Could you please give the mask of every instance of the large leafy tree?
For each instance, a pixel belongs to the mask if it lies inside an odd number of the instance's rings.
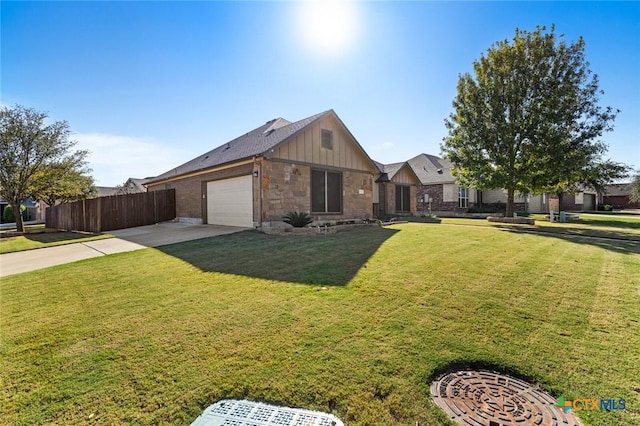
[[[48,197],[47,191],[72,180],[75,177],[83,176],[87,172],[85,159],[89,152],[82,150],[72,150],[76,143],[70,139],[70,130],[67,121],[46,122],[48,115],[20,105],[13,107],[0,107],[0,197],[4,198],[15,211],[19,211],[20,206],[26,199]],[[25,231],[21,215],[16,215],[16,225],[19,232]],[[72,197],[71,190],[62,199]],[[84,185],[82,189],[76,194],[81,198]],[[57,177],[60,181],[56,182]]]
[[[97,191],[95,187],[93,177],[88,175],[88,171],[85,167],[84,155],[84,151],[78,151],[63,161],[50,164],[45,167],[34,176],[34,185],[28,192],[32,194],[37,198],[42,200],[51,206],[61,203],[75,201],[79,199],[89,198],[97,195]]]
[[[610,131],[617,112],[610,107],[600,107],[599,99],[598,77],[591,72],[585,58],[583,38],[572,44],[566,44],[563,36],[556,37],[554,26],[548,33],[545,27],[539,27],[533,32],[516,30],[514,38],[497,42],[473,64],[473,76],[469,73],[460,76],[453,105],[454,110],[445,121],[448,132],[441,147],[444,155],[455,164],[453,171],[461,185],[483,189],[503,188],[507,190],[507,215],[513,214],[514,193],[562,192],[575,190],[578,185],[593,182],[602,183],[619,174],[621,164],[603,159],[608,147],[597,138]]]

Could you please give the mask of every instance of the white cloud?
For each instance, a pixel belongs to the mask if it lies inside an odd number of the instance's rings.
[[[78,142],[76,146],[77,149],[85,149],[90,152],[88,159],[89,166],[92,170],[92,174],[98,186],[115,186],[124,182],[130,177],[141,178],[158,175],[185,162],[194,156],[190,151],[163,145],[149,138],[145,138],[104,134],[73,134],[72,138]]]
[[[374,151],[380,151],[387,150],[395,146],[394,143],[387,141],[388,142],[379,143],[371,146],[370,149]]]

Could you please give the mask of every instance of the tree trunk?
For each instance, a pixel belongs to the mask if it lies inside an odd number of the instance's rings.
[[[557,193],[558,199],[558,206],[559,212],[563,210],[562,205],[563,196],[563,192],[559,192]]]
[[[21,203],[16,204],[12,202],[10,202],[11,207],[12,207],[16,223],[16,228],[17,232],[24,232],[24,226],[21,209],[20,210]]]
[[[512,188],[508,188],[507,202],[506,209],[505,217],[513,217],[514,209],[514,189]]]

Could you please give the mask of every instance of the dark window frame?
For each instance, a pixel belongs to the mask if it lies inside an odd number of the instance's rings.
[[[343,214],[343,179],[342,172],[318,169],[312,169],[310,178],[311,198],[311,213],[318,214]],[[314,184],[314,177],[321,180]],[[338,187],[335,188],[336,183]],[[338,205],[337,209],[334,207]]]
[[[459,187],[458,190],[458,207],[461,208],[468,208],[469,204],[469,189],[464,187]]]
[[[325,149],[332,150],[333,150],[333,131],[326,129],[321,129],[321,147]]]
[[[411,210],[411,193],[409,185],[405,185],[395,184],[396,194],[396,212],[409,213]]]

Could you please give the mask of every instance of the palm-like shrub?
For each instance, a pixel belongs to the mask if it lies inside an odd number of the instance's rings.
[[[306,213],[302,212],[293,211],[288,213],[283,217],[283,221],[288,224],[292,225],[294,227],[298,228],[303,227],[313,222],[312,218]]]

